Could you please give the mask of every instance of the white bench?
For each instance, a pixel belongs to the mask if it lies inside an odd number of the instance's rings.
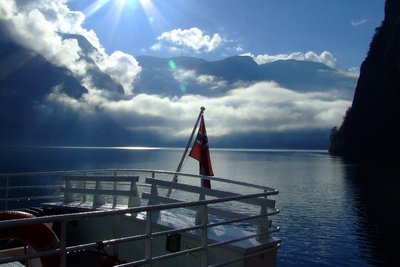
[[[139,179],[139,176],[64,176],[65,186],[59,190],[64,193],[64,204],[70,204],[76,202],[76,194],[82,195],[81,202],[86,202],[86,195],[93,195],[93,200],[92,207],[100,207],[106,204],[105,197],[106,195],[113,196],[112,207],[114,209],[117,205],[117,196],[123,196],[128,197],[128,207],[135,207],[141,205],[136,183]],[[103,183],[112,184],[113,188],[111,189],[103,189]],[[131,184],[128,186],[118,188],[118,184],[122,182]],[[94,188],[87,188],[88,181],[95,183]]]
[[[175,203],[182,203],[183,201],[169,197],[160,196],[157,189],[158,187],[169,188],[194,193],[199,195],[199,200],[205,200],[205,196],[209,196],[219,198],[240,196],[240,194],[224,191],[195,186],[151,178],[146,178],[146,183],[151,185],[151,193],[142,192],[142,199],[148,199],[148,205],[168,204]],[[266,216],[276,214],[275,209],[275,200],[260,197],[256,198],[251,198],[236,200],[235,201],[260,207],[260,215],[265,215],[260,218],[246,220],[245,222],[256,225],[259,233],[267,231],[272,227],[272,221]],[[213,215],[218,217],[230,220],[241,218],[248,217],[246,214],[208,206],[207,209],[209,215]],[[196,214],[195,224],[201,224],[201,209],[197,206],[187,208],[198,212]],[[274,211],[269,214],[267,208],[274,209]]]

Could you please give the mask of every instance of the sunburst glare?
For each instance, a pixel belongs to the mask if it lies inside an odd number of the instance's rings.
[[[98,0],[93,3],[88,7],[84,10],[85,15],[89,17],[95,13],[111,1],[109,0]]]
[[[139,8],[143,11],[147,18],[147,22],[152,26],[156,21],[160,24],[164,24],[165,22],[162,15],[154,4],[152,0],[97,0],[83,10],[86,16],[90,17],[104,8],[107,8],[106,14],[112,14],[113,20],[114,21],[112,26],[114,27],[121,22],[121,17],[123,12],[130,13],[129,15],[132,15],[131,11],[135,11]]]

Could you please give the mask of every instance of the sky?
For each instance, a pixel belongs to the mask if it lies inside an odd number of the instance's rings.
[[[84,13],[86,18],[82,25],[86,28],[94,31],[108,54],[118,50],[133,55],[151,55],[165,57],[184,55],[200,57],[210,60],[218,60],[228,56],[248,53],[260,59],[277,56],[285,57],[292,54],[312,52],[318,55],[328,51],[333,58],[331,65],[343,69],[356,68],[360,66],[366,55],[371,38],[383,19],[384,0],[337,0],[333,1],[323,0],[284,0],[280,1],[262,0],[201,0],[104,0],[98,1],[74,0],[67,3],[71,10],[78,10]]]
[[[282,0],[278,1],[264,0],[94,0],[1,0],[0,5],[0,30],[6,38],[42,55],[55,65],[69,68],[73,74],[89,91],[77,100],[63,93],[61,83],[48,95],[48,99],[82,114],[88,114],[100,110],[112,117],[123,127],[129,129],[150,129],[175,137],[188,136],[201,106],[206,107],[207,135],[222,136],[242,132],[264,133],[291,130],[318,129],[328,129],[341,123],[344,113],[351,104],[351,99],[343,98],[337,93],[340,88],[332,88],[328,91],[298,92],[290,88],[284,88],[271,80],[253,84],[239,83],[223,96],[211,97],[189,94],[171,98],[148,94],[135,94],[135,81],[140,76],[141,68],[135,57],[141,55],[149,55],[167,58],[175,56],[193,56],[213,61],[236,55],[251,55],[257,63],[261,64],[280,59],[308,60],[323,63],[347,75],[356,77],[360,66],[366,55],[376,27],[380,26],[384,16],[384,0]],[[109,95],[105,89],[94,85],[90,72],[93,62],[102,70],[123,86],[125,95],[118,98]],[[82,56],[82,49],[75,39],[61,39],[59,32],[84,35],[97,50],[89,60]],[[215,77],[206,77],[211,84]],[[188,71],[176,69],[172,71]]]

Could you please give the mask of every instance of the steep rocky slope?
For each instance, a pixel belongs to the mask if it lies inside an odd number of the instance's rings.
[[[339,129],[333,129],[331,136],[331,145],[330,150],[332,154],[339,155],[355,161],[382,161],[399,162],[400,140],[399,136],[400,122],[400,0],[386,0],[385,17],[381,27],[377,28],[376,33],[371,43],[369,52],[361,67],[361,73],[358,81],[352,106],[346,113],[343,123]]]

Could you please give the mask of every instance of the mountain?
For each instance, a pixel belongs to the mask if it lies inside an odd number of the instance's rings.
[[[356,78],[345,74],[321,63],[308,61],[286,60],[279,60],[281,61],[276,61],[266,64],[260,66],[264,75],[262,78],[268,80],[273,80],[277,82],[282,86],[303,92],[312,91],[319,91],[332,90],[332,88],[340,90],[345,98],[346,99],[351,99],[353,95]]]
[[[67,144],[74,145],[103,144],[107,142],[111,144],[116,143],[122,144],[131,138],[128,132],[117,125],[109,118],[102,113],[83,116],[77,111],[67,110],[63,107],[54,105],[47,100],[49,95],[57,88],[61,86],[63,94],[73,99],[78,99],[88,91],[75,76],[66,68],[56,66],[50,63],[42,56],[13,43],[7,42],[0,44],[0,144],[6,145],[39,144]],[[103,80],[105,84],[111,85],[109,90],[116,90],[115,82],[110,83],[105,74],[100,74],[99,82]]]
[[[210,97],[222,95],[239,83],[253,83],[263,81],[274,81],[285,87],[301,92],[313,92],[320,91],[337,90],[340,96],[348,100],[352,100],[356,79],[354,76],[350,76],[327,66],[321,63],[306,61],[288,60],[281,60],[259,65],[250,57],[246,56],[237,56],[231,57],[218,61],[207,61],[203,59],[187,57],[163,58],[157,58],[149,56],[138,56],[136,58],[142,68],[139,79],[135,85],[135,93],[142,93],[157,94],[168,97],[179,96],[187,93],[198,94]],[[177,89],[181,87],[183,84],[187,91],[181,91]],[[201,82],[202,78],[209,82]]]
[[[368,55],[362,64],[352,106],[347,112],[343,122],[339,129],[335,128],[332,130],[330,150],[332,154],[342,156],[353,161],[370,162],[390,162],[399,163],[400,140],[398,133],[400,126],[400,8],[400,0],[387,0],[385,7],[385,18],[372,40]]]
[[[91,81],[96,88],[105,89],[110,92],[113,92],[119,94],[124,94],[124,91],[122,85],[112,79],[110,75],[105,73],[101,70],[90,56],[92,54],[98,52],[96,48],[84,37],[80,35],[75,34],[71,34],[59,33],[60,36],[64,39],[72,39],[77,40],[79,46],[82,50],[81,57],[87,62],[91,64],[91,68],[87,70],[87,75],[90,75]]]

